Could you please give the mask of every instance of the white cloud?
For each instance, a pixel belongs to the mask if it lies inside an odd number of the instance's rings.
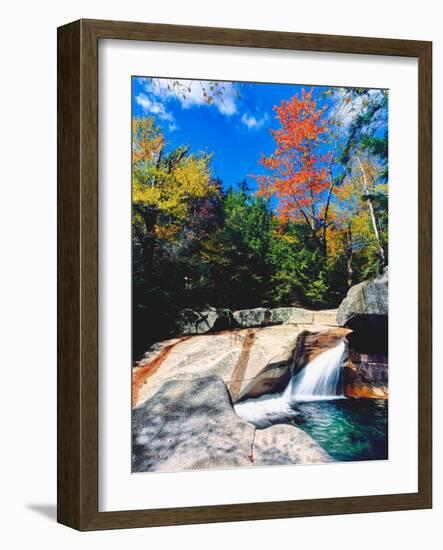
[[[237,112],[235,87],[232,83],[228,82],[221,83],[218,88],[222,93],[219,95],[212,93],[207,82],[193,80],[175,79],[139,79],[144,86],[147,93],[155,97],[164,101],[175,100],[179,102],[182,108],[186,109],[197,106],[215,106],[222,115],[231,116]],[[213,101],[208,103],[208,95]]]
[[[241,118],[241,122],[249,129],[247,130],[253,130],[253,129],[257,130],[261,128],[268,120],[269,118],[267,113],[265,113],[262,117],[256,118],[255,116],[244,113]]]
[[[152,99],[145,94],[141,93],[135,98],[138,105],[139,104],[145,112],[148,112],[157,116],[162,120],[169,121],[173,124],[174,118],[172,113],[168,112],[163,104],[157,101]]]

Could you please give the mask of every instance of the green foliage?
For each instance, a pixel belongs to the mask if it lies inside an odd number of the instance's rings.
[[[229,307],[253,307],[257,302],[257,296],[265,296],[270,276],[269,266],[267,260],[270,238],[270,226],[273,215],[263,199],[249,196],[243,189],[237,190],[231,190],[223,197],[222,210],[222,218],[220,226],[202,245],[200,256],[207,269],[206,273],[210,281],[210,287],[214,290],[216,303]]]
[[[271,281],[271,295],[269,301],[275,306],[287,306],[292,305],[315,308],[336,307],[346,291],[345,282],[346,278],[343,263],[339,261],[328,261],[319,247],[317,242],[310,240],[305,227],[291,223],[285,227],[284,233],[276,232],[270,248],[270,259],[272,276]]]

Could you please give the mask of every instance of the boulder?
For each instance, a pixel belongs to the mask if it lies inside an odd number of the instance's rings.
[[[242,420],[235,414],[226,386],[217,375],[193,380],[171,380],[165,383],[155,395],[134,410],[132,420],[133,447],[132,472],[191,470],[218,467],[252,467],[252,450],[255,428]]]
[[[340,305],[337,314],[338,325],[347,327],[353,330],[353,334],[349,338],[350,346],[359,352],[387,354],[388,345],[388,269],[385,268],[383,275],[373,280],[360,283],[350,288],[346,297]]]
[[[273,324],[308,324],[313,323],[314,317],[314,312],[309,310],[293,307],[281,307],[270,310],[270,322]]]
[[[278,424],[262,430],[257,430],[255,435],[253,451],[253,456],[254,466],[325,463],[334,462],[333,458],[307,434],[302,430],[292,425]]]
[[[346,297],[340,305],[337,314],[337,320],[340,326],[345,326],[356,317],[363,315],[367,315],[388,316],[388,270],[386,267],[383,273],[380,277],[370,281],[365,281],[351,287],[348,292]]]
[[[231,311],[228,309],[218,309],[213,307],[209,307],[205,309],[198,311],[190,309],[185,309],[180,311],[176,319],[177,333],[181,335],[187,335],[202,334],[210,332],[215,332],[231,328],[233,324],[233,319]]]
[[[252,309],[246,309],[234,311],[233,316],[235,321],[237,325],[243,328],[256,327],[261,326],[265,326],[270,324],[271,315],[271,311],[266,308],[259,307]]]

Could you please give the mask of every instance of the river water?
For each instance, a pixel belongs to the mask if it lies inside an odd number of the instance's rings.
[[[291,407],[296,415],[287,418],[286,422],[294,425],[302,429],[307,433],[335,459],[341,461],[382,460],[388,458],[388,400],[357,398],[348,399],[340,399],[293,403]]]
[[[237,403],[234,407],[240,417],[261,429],[277,424],[292,424],[302,429],[307,433],[337,461],[381,460],[388,458],[388,401],[379,399],[347,398],[343,395],[342,368],[345,351],[345,343],[341,343],[319,355],[292,378],[285,390],[279,394],[267,395]]]

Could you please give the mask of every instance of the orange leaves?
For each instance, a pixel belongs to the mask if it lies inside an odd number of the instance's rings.
[[[278,146],[279,154],[286,150],[293,148],[303,154],[306,146],[306,142],[315,141],[321,133],[325,132],[326,123],[322,119],[323,109],[317,109],[316,105],[316,101],[312,100],[312,92],[307,92],[302,89],[302,96],[300,100],[296,95],[290,101],[282,101],[281,105],[275,107],[277,118],[281,125],[281,129],[274,131],[273,134]]]
[[[298,219],[308,212],[311,217],[315,219],[316,201],[320,195],[330,184],[327,167],[333,156],[329,153],[325,153],[320,149],[327,132],[328,124],[324,117],[324,109],[317,107],[317,102],[312,97],[312,91],[308,92],[302,90],[301,97],[295,96],[288,101],[282,101],[280,105],[274,107],[280,126],[277,130],[271,131],[276,143],[276,148],[272,155],[262,157],[261,164],[272,173],[268,176],[256,176],[259,187],[259,193],[264,196],[274,195],[279,199],[278,210],[280,216],[284,219]]]

